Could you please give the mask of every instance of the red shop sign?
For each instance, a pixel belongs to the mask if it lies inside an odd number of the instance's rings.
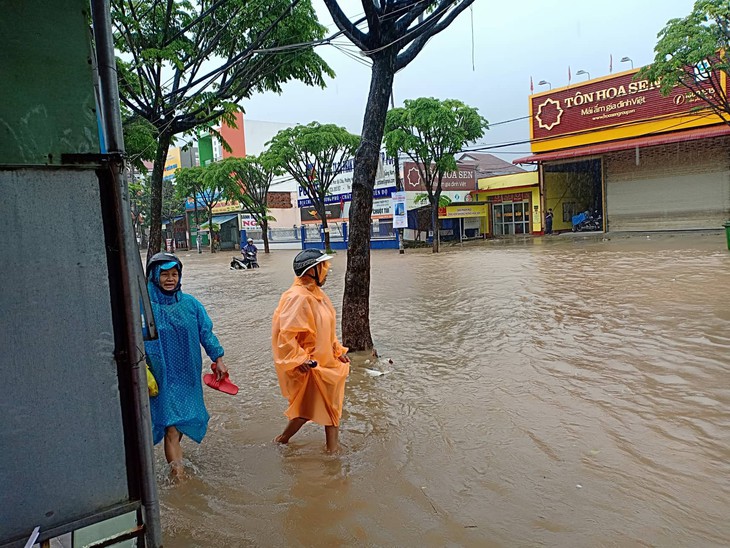
[[[693,109],[704,105],[703,101],[687,90],[678,85],[667,97],[662,95],[658,86],[645,79],[634,80],[638,70],[630,73],[577,85],[550,93],[530,97],[531,104],[533,139],[542,139],[561,136],[582,131],[604,128],[628,123],[648,120],[662,116],[688,113]],[[698,80],[698,84],[707,94],[715,93],[707,78],[705,84]],[[714,75],[718,80],[720,75]]]

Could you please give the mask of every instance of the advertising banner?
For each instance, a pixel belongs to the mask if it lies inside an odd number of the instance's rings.
[[[391,195],[393,214],[393,228],[407,228],[408,226],[406,204],[406,192],[402,191],[400,192],[395,192]]]
[[[261,228],[255,220],[248,214],[239,214],[239,225],[242,229],[253,230],[261,230]]]
[[[487,201],[491,203],[514,202],[519,202],[523,201],[530,200],[532,194],[528,192],[522,193],[516,193],[504,194],[486,197]]]
[[[438,215],[440,219],[479,217],[485,217],[487,214],[487,205],[483,204],[475,205],[460,205],[440,207],[438,211]]]
[[[384,218],[388,218],[392,217],[392,200],[389,198],[380,198],[373,201],[372,217]]]
[[[532,139],[547,139],[584,131],[589,131],[653,119],[665,116],[687,114],[693,109],[704,106],[703,100],[679,85],[666,96],[661,95],[659,85],[644,79],[636,79],[638,69],[632,72],[595,80],[584,84],[531,96]],[[708,94],[715,93],[708,78],[705,85],[698,79],[699,86]],[[707,124],[719,122],[716,118],[708,117]],[[720,81],[719,74],[712,77]]]
[[[300,209],[301,215],[301,222],[304,223],[321,222],[319,215],[313,207],[304,207]],[[341,218],[341,213],[342,211],[339,203],[334,204],[329,204],[325,205],[325,212],[328,219],[337,219]]]
[[[163,180],[174,180],[176,170],[182,166],[182,161],[180,148],[174,147],[169,149],[166,159],[163,174]]]
[[[213,214],[218,214],[222,213],[240,211],[241,207],[239,203],[226,201],[219,197],[220,201],[212,208]],[[204,200],[198,194],[197,205],[197,210],[204,212],[207,210]],[[188,197],[185,205],[186,211],[193,211],[195,208],[195,203],[192,197]]]
[[[328,190],[328,194],[325,199],[325,203],[339,203],[343,200],[348,203],[351,199],[354,160],[348,160],[342,172],[338,174],[332,182]],[[394,159],[385,157],[385,155],[381,153],[378,172],[376,174],[374,197],[376,199],[390,196],[396,185]],[[311,207],[311,202],[300,185],[298,188],[298,196],[297,207]]]
[[[350,202],[352,198],[352,192],[348,192],[343,194],[333,194],[325,197],[325,205],[334,204],[339,204],[343,202]],[[375,200],[389,197],[396,189],[395,185],[387,187],[375,188],[373,191],[373,199]],[[312,202],[309,198],[298,199],[298,207],[303,208],[312,206]]]
[[[459,165],[455,171],[446,173],[442,179],[442,191],[473,190],[477,188],[477,181],[475,175],[475,167],[472,165]],[[421,178],[417,164],[410,162],[404,162],[403,167],[404,185],[405,191],[415,191],[426,192],[426,188]],[[436,185],[434,181],[434,190]]]

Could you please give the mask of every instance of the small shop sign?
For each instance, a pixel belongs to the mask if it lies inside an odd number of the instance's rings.
[[[457,218],[484,217],[487,215],[487,204],[465,204],[463,205],[454,205],[439,208],[438,215],[440,219]]]

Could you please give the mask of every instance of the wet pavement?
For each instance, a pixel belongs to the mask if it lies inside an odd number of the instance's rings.
[[[235,398],[206,390],[211,423],[203,445],[183,442],[192,477],[177,486],[167,482],[161,445],[156,451],[166,546],[615,546],[730,546],[730,255],[721,234],[616,237],[553,237],[447,247],[437,256],[427,250],[377,251],[372,254],[371,318],[373,337],[381,357],[355,356],[347,388],[341,434],[344,450],[338,457],[323,454],[323,428],[309,424],[285,447],[270,441],[283,429],[286,403],[279,392],[270,351],[270,320],[281,293],[291,284],[293,249],[260,256],[260,270],[232,271],[227,266],[234,251],[215,254],[179,253],[184,263],[183,288],[205,303],[226,352],[226,361],[241,390]],[[340,251],[325,289],[340,314],[346,258]]]

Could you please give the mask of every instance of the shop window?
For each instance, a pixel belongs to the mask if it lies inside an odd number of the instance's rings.
[[[578,214],[578,208],[577,203],[573,202],[563,202],[563,222],[572,222],[573,216]]]

